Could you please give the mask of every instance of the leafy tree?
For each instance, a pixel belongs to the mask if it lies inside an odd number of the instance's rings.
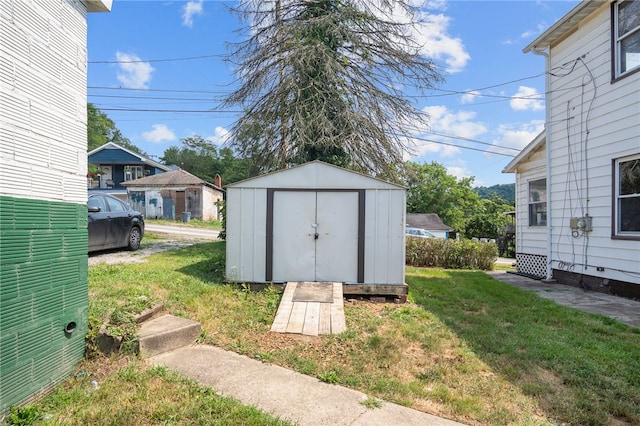
[[[492,194],[494,194],[506,201],[512,204],[515,204],[515,184],[499,184],[488,187],[477,187],[473,189],[479,194],[481,199],[491,198]]]
[[[91,103],[87,103],[87,150],[91,151],[109,142],[115,143],[125,148],[146,156],[146,153],[133,144],[128,138],[124,137],[113,121],[103,112],[96,107]]]
[[[479,198],[472,188],[473,178],[464,178],[459,180],[454,176],[448,174],[445,167],[435,162],[428,164],[418,164],[410,162],[406,164],[404,182],[407,187],[407,213],[436,213],[442,220],[446,224],[465,235],[467,223],[479,204]]]
[[[503,199],[494,193],[492,193],[489,198],[479,200],[479,202],[466,226],[466,236],[485,238],[498,238],[502,233],[502,231],[507,224],[507,217],[504,213],[514,210],[514,205]]]
[[[243,0],[235,10],[249,25],[245,30],[246,40],[235,45],[228,59],[237,64],[238,88],[226,98],[224,105],[244,107],[244,114],[232,127],[233,145],[243,157],[252,157],[261,171],[268,171],[315,159],[319,159],[377,175],[384,174],[393,177],[406,149],[405,142],[414,128],[426,124],[427,117],[406,98],[403,89],[414,88],[420,93],[443,80],[432,61],[420,54],[421,47],[412,38],[410,28],[416,22],[398,23],[392,19],[393,12],[401,8],[413,18],[415,11],[408,0],[382,0],[374,2],[350,0],[278,0],[271,2],[256,0]]]
[[[213,182],[217,173],[221,176],[224,184],[231,183],[256,175],[258,171],[252,164],[250,160],[238,158],[234,155],[233,150],[227,147],[217,148],[214,144],[200,136],[196,135],[192,137],[182,138],[180,147],[173,146],[165,150],[164,154],[161,159],[164,163],[176,165],[206,181]]]

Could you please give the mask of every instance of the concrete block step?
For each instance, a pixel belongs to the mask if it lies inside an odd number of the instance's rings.
[[[139,354],[145,357],[149,357],[185,346],[193,344],[201,333],[201,324],[191,320],[174,316],[174,315],[167,314],[155,319],[142,323],[138,332],[139,336],[137,345]]]

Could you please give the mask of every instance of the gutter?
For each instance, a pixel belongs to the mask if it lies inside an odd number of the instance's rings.
[[[551,177],[551,124],[550,101],[551,86],[550,79],[550,54],[544,51],[548,48],[538,48],[536,47],[531,50],[526,50],[525,53],[531,51],[537,55],[544,56],[545,60],[545,149],[547,197],[547,255],[546,280],[552,280],[552,257],[553,253],[552,246],[552,238],[553,234],[552,221],[552,192],[551,188],[552,184]]]

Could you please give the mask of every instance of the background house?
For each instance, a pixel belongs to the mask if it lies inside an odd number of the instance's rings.
[[[540,135],[503,170],[516,173],[517,189],[517,254],[517,266],[521,271],[581,287],[625,296],[640,297],[640,107],[640,25],[637,1],[583,1],[524,49],[525,54],[531,52],[546,56],[546,99],[547,117],[544,135]]]
[[[84,357],[85,341],[88,326],[87,195],[86,116],[87,12],[110,11],[111,0],[61,0],[57,1],[0,1],[0,106],[0,141],[2,165],[0,172],[0,415],[12,405],[20,404],[66,377]]]
[[[451,233],[454,229],[443,223],[438,215],[434,213],[429,214],[411,213],[406,213],[406,226],[409,227],[424,229],[428,231],[438,238],[449,238]]]
[[[226,276],[228,280],[252,283],[299,281],[336,281],[345,283],[343,293],[394,294],[406,294],[407,290],[404,281],[405,233],[405,188],[321,162],[315,161],[295,167],[232,184],[227,187],[227,211]]]
[[[154,175],[172,170],[172,168],[160,163],[140,154],[122,147],[112,142],[109,142],[93,150],[88,153],[88,164],[95,166],[98,170],[98,175],[93,177],[89,177],[88,185],[89,189],[106,189],[118,191],[124,194],[125,189],[122,183],[143,177]]]
[[[182,217],[184,212],[188,212],[188,217],[209,221],[221,219],[220,214],[221,207],[220,203],[224,198],[224,191],[221,186],[221,180],[219,175],[216,176],[216,182],[212,184],[201,179],[181,169],[175,170],[121,183],[127,190],[129,203],[133,208],[141,212],[148,218],[176,219]]]

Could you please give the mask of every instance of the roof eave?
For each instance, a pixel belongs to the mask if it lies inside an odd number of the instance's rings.
[[[517,168],[522,162],[527,160],[539,147],[546,143],[546,133],[544,129],[543,131],[536,136],[530,143],[521,150],[519,154],[515,157],[503,168],[502,173],[517,173]]]
[[[110,12],[112,7],[112,0],[85,0],[88,12]]]
[[[562,38],[565,34],[574,28],[584,19],[603,5],[610,2],[610,0],[584,0],[579,3],[559,20],[550,27],[532,42],[523,49],[524,53],[544,51],[554,44],[558,40]]]

